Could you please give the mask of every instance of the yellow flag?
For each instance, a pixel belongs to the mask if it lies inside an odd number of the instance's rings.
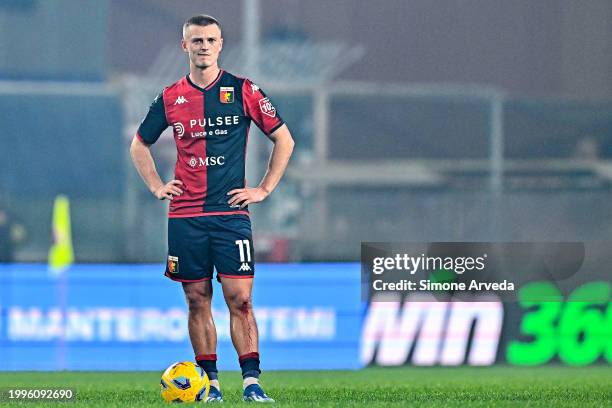
[[[49,252],[48,263],[50,270],[54,272],[59,273],[68,268],[73,263],[74,258],[71,233],[70,206],[68,197],[62,195],[58,195],[54,202],[52,225],[53,243]]]

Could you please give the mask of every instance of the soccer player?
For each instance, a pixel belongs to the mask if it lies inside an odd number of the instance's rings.
[[[270,100],[259,87],[249,80],[235,76],[219,68],[218,58],[223,46],[222,27],[214,17],[199,14],[187,20],[183,26],[182,48],[189,58],[189,74],[163,90],[153,101],[132,142],[130,150],[134,164],[150,191],[160,200],[169,200],[168,239],[168,257],[165,274],[168,278],[182,283],[188,305],[188,329],[196,360],[211,380],[210,401],[223,401],[216,364],[217,334],[211,311],[213,267],[217,273],[230,314],[231,338],[238,355],[243,378],[244,401],[273,402],[259,385],[260,361],[258,350],[258,333],[251,300],[254,270],[252,233],[248,205],[263,201],[275,188],[284,173],[294,146],[292,136]],[[274,144],[266,173],[257,187],[247,187],[245,177],[245,158],[250,122],[254,122]],[[149,148],[170,125],[173,129],[177,150],[175,179],[164,183],[158,174]]]

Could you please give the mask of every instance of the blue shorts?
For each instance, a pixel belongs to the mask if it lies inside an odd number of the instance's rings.
[[[183,218],[168,218],[168,254],[165,275],[173,280],[183,282],[196,282],[212,279],[214,268],[217,272],[217,278],[252,278],[254,274],[254,252],[252,240],[251,224],[249,216],[241,214],[206,216]]]

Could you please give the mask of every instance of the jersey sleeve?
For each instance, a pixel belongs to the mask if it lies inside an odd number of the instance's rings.
[[[284,122],[278,113],[276,109],[270,100],[260,88],[249,80],[245,79],[243,84],[242,91],[243,100],[245,115],[255,122],[256,125],[267,135],[269,135],[282,126]]]
[[[155,143],[164,130],[169,126],[166,119],[165,111],[165,107],[163,99],[163,91],[155,98],[150,106],[147,114],[139,126],[136,136],[142,141],[147,144],[151,144]]]

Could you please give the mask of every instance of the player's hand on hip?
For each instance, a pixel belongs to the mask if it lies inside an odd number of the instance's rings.
[[[257,203],[262,201],[270,194],[264,188],[260,187],[250,188],[246,187],[241,189],[234,189],[226,194],[231,196],[228,204],[233,207],[239,205],[241,209],[252,203]]]
[[[178,196],[182,194],[183,190],[178,186],[182,186],[184,184],[179,180],[172,180],[158,188],[154,193],[157,199],[162,200],[169,199],[167,200],[172,200],[174,196]]]

